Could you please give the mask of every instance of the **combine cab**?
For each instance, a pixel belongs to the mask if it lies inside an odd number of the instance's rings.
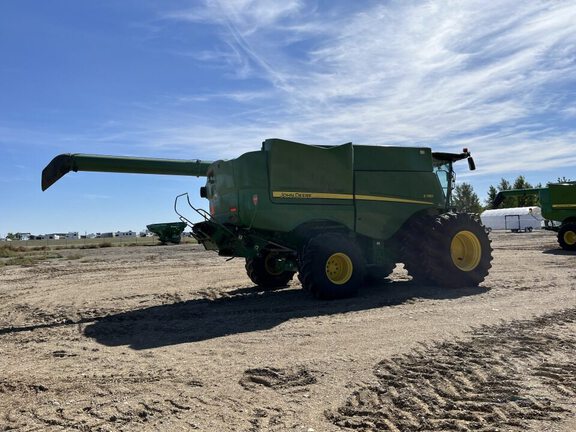
[[[204,176],[208,179],[199,194],[208,200],[209,211],[197,210],[203,217],[203,222],[193,223],[181,215],[181,219],[191,225],[193,235],[206,249],[217,251],[220,256],[245,258],[247,274],[255,284],[267,288],[286,286],[298,271],[303,288],[320,298],[336,298],[354,295],[365,281],[383,279],[391,273],[396,263],[402,262],[417,282],[453,287],[476,286],[484,280],[491,266],[491,245],[484,228],[473,215],[453,213],[449,208],[454,179],[453,163],[466,158],[472,170],[475,165],[466,149],[461,153],[434,153],[428,148],[388,147],[345,144],[338,146],[313,146],[277,139],[267,139],[260,150],[243,154],[236,159],[207,162],[196,160],[185,161],[82,155],[75,154],[58,156],[44,169],[42,184],[44,190],[69,171],[97,171]]]

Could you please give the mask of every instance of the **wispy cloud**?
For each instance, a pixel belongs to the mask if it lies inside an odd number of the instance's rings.
[[[515,162],[528,170],[575,165],[573,140],[576,128],[554,129],[555,120],[572,116],[576,78],[576,5],[570,1],[537,1],[521,4],[513,0],[488,3],[477,0],[462,1],[442,0],[431,2],[410,1],[379,3],[346,16],[328,11],[317,14],[315,8],[298,1],[274,2],[251,0],[225,2],[207,1],[202,8],[170,14],[170,18],[219,25],[222,39],[249,63],[251,76],[268,82],[268,92],[281,102],[267,105],[268,115],[260,113],[248,127],[245,123],[231,124],[216,134],[226,136],[229,130],[244,136],[266,133],[317,142],[337,142],[352,139],[359,142],[385,144],[428,144],[442,148],[458,148],[463,143],[474,145],[492,172],[504,172],[511,166],[501,162],[502,153],[516,154]],[[297,49],[285,40],[300,42]]]
[[[271,96],[269,92],[261,91],[234,91],[230,92],[208,93],[201,93],[188,96],[181,96],[177,97],[177,103],[201,102],[205,102],[217,100],[231,101],[243,103],[250,102],[257,100],[267,99]]]
[[[232,0],[228,1],[206,0],[200,5],[189,9],[164,13],[164,18],[188,21],[194,23],[218,23],[226,26],[231,25],[244,35],[248,35],[271,27],[275,27],[286,18],[299,17],[304,7],[305,2],[298,0],[272,1],[252,0]]]
[[[104,127],[72,135],[0,129],[0,142],[50,142],[63,149],[83,142],[80,150],[167,155],[176,157],[227,158],[258,148],[260,139],[278,137],[312,143],[340,143],[350,141],[363,144],[422,145],[453,151],[470,146],[478,160],[479,174],[502,174],[511,169],[533,170],[576,167],[576,106],[576,4],[570,0],[535,0],[531,2],[464,0],[365,2],[314,2],[295,0],[206,0],[191,9],[164,11],[153,31],[162,26],[199,26],[212,37],[210,44],[198,50],[181,46],[173,52],[213,68],[223,82],[222,88],[187,90],[151,104],[131,105],[130,120],[121,117]]]

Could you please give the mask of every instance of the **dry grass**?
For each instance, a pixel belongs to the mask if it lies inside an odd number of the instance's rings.
[[[38,240],[24,241],[14,241],[7,244],[0,244],[0,267],[11,265],[32,266],[43,260],[63,258],[63,256],[53,251],[70,250],[76,250],[97,249],[115,247],[128,247],[159,244],[157,237],[147,237],[149,238],[126,239],[117,238],[105,239],[91,239],[71,240],[67,241],[61,240],[42,241]],[[73,254],[64,257],[69,260],[84,258],[84,256],[79,254]],[[181,243],[196,243],[195,239],[187,238],[183,238]]]
[[[5,258],[12,257],[18,255],[18,253],[24,252],[28,249],[21,246],[6,245],[2,245],[1,247],[0,245],[0,258]]]
[[[28,248],[23,246],[11,245],[0,245],[0,266],[20,265],[21,266],[32,266],[41,261],[48,259],[62,258],[62,256],[56,253],[51,252],[50,249],[44,246]]]

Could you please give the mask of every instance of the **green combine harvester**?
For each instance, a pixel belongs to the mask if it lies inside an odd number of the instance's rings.
[[[544,229],[552,230],[558,232],[558,244],[565,250],[572,251],[576,251],[576,182],[566,182],[564,183],[551,184],[544,188],[522,189],[515,189],[503,191],[498,193],[494,202],[494,208],[499,207],[506,197],[519,196],[538,196],[543,217],[547,220]]]
[[[90,171],[181,175],[207,177],[206,185],[200,189],[200,195],[208,200],[209,211],[193,208],[187,193],[176,197],[175,209],[182,221],[191,225],[193,236],[208,250],[213,250],[223,257],[245,257],[247,274],[256,285],[266,288],[285,287],[298,271],[302,287],[319,298],[339,298],[354,295],[365,281],[378,281],[388,276],[397,263],[403,263],[416,283],[455,287],[477,286],[485,279],[491,266],[492,250],[486,231],[477,218],[469,214],[459,214],[451,211],[450,202],[455,177],[452,163],[466,158],[471,170],[475,164],[466,148],[462,153],[433,153],[430,148],[372,146],[345,144],[337,146],[307,145],[279,139],[267,139],[259,151],[248,152],[234,159],[213,161],[156,159],[70,154],[58,155],[42,172],[43,191],[70,171]],[[202,221],[193,223],[178,212],[178,200],[185,195],[188,204],[202,216]]]

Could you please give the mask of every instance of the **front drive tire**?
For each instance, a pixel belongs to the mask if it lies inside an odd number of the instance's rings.
[[[576,222],[570,222],[563,224],[560,228],[558,232],[558,242],[562,249],[569,251],[576,251]]]
[[[322,299],[334,299],[355,296],[365,277],[366,265],[360,249],[354,240],[343,234],[335,233],[325,233],[317,235],[308,241],[300,259],[300,280],[304,289],[309,291],[316,297]]]
[[[248,277],[258,286],[269,289],[277,288],[287,286],[294,276],[295,272],[289,271],[285,271],[275,268],[275,259],[279,256],[272,252],[267,252],[253,258],[246,259],[246,264],[245,266]]]
[[[471,215],[463,213],[459,214],[447,213],[436,217],[430,233],[429,254],[426,265],[427,269],[427,276],[438,285],[455,288],[477,286],[484,281],[491,267],[492,255],[491,243],[484,227]]]

